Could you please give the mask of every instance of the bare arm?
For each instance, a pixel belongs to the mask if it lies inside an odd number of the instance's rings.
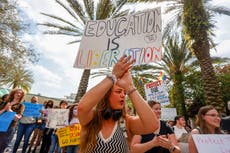
[[[151,149],[151,148],[159,146],[157,141],[157,137],[155,137],[150,141],[143,143],[141,143],[141,136],[139,135],[135,135],[132,140],[131,145],[131,153],[143,153]]]
[[[82,98],[79,103],[78,110],[79,120],[81,124],[82,125],[84,126],[85,125],[91,121],[93,117],[93,109],[96,105],[105,95],[108,90],[112,87],[113,83],[109,78],[105,78],[97,85],[88,91]]]
[[[113,85],[113,81],[109,78],[105,77],[107,78],[104,79],[98,84],[87,92],[81,99],[79,103],[78,110],[79,120],[82,126],[84,126],[86,125],[92,120],[93,116],[93,109],[97,104],[105,95],[108,91]],[[117,78],[118,78],[122,77],[125,72],[128,71],[128,70],[133,63],[134,62],[133,60],[129,61],[130,57],[122,57],[114,66],[112,72],[116,77]]]
[[[175,134],[168,134],[168,138],[163,137],[165,136],[161,136],[157,137],[159,138],[159,145],[164,148],[168,149],[171,153],[181,153],[180,147],[179,147],[176,139]]]
[[[128,72],[126,73],[125,73],[123,77],[119,80],[117,84],[121,87],[125,89],[127,91],[129,98],[130,98],[133,105],[136,110],[138,117],[136,117],[132,116],[127,118],[127,121],[129,125],[129,129],[132,134],[138,135],[151,133],[155,131],[159,126],[158,124],[158,120],[155,114],[144,99],[142,97],[136,89],[135,91],[135,86],[133,85],[132,78],[131,74]],[[134,91],[132,92],[130,94],[130,91]]]
[[[10,111],[10,105],[11,107],[10,103],[7,103],[0,111],[0,115],[6,111]]]
[[[190,134],[188,139],[189,151],[191,153],[198,153],[198,152],[193,139],[192,136],[192,134],[199,134],[199,131],[197,129],[193,129]]]

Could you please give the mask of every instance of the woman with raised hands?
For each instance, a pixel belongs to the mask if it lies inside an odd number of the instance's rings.
[[[129,71],[132,66],[134,62],[130,57],[122,56],[119,60],[114,66],[112,70],[112,74],[109,75],[94,87],[87,92],[82,98],[79,103],[78,110],[78,115],[81,126],[82,126],[80,140],[81,138],[80,149],[80,153],[97,153],[102,152],[125,153],[129,153],[129,145],[131,141],[133,135],[138,134],[146,134],[155,131],[158,127],[157,120],[156,116],[148,105],[145,101],[141,96],[133,84],[132,77]],[[139,116],[132,116],[128,115],[125,111],[125,101],[126,95],[128,95],[138,115]]]

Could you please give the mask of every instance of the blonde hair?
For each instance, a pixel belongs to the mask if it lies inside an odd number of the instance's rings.
[[[21,91],[22,92],[22,96],[20,97],[19,102],[22,102],[24,100],[25,92],[21,89],[16,88],[12,90],[9,94],[7,100],[7,102],[12,102],[14,98],[14,96],[17,92]]]

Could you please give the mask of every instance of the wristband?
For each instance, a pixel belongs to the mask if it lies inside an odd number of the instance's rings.
[[[169,151],[170,153],[175,151],[176,147],[175,146],[171,146],[169,149]]]
[[[129,95],[138,89],[134,88],[132,89],[125,94]]]
[[[116,84],[117,80],[117,79],[116,75],[112,74],[107,74],[107,76],[106,77],[112,80],[113,84]]]

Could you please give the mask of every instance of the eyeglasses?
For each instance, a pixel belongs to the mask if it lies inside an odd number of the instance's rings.
[[[218,114],[204,114],[207,116],[216,117],[220,118],[221,116]]]

